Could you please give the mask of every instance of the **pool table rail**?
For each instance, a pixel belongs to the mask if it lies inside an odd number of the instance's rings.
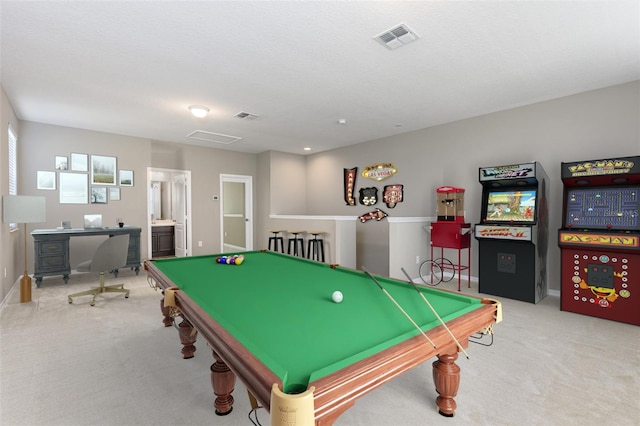
[[[456,408],[454,398],[457,393],[459,382],[459,367],[454,363],[458,356],[458,348],[443,326],[439,326],[426,332],[438,348],[434,348],[419,334],[399,344],[382,351],[364,360],[342,369],[310,383],[309,386],[315,386],[316,424],[332,424],[340,415],[354,404],[356,399],[436,356],[438,360],[434,361],[434,382],[439,395],[437,402],[438,410],[445,415],[453,415]],[[487,300],[484,305],[467,316],[452,320],[447,324],[462,346],[467,349],[469,336],[495,323],[496,305]],[[441,370],[435,369],[437,364]],[[345,394],[345,388],[350,389]]]

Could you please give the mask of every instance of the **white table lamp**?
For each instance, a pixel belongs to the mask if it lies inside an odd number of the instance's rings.
[[[20,282],[20,299],[21,303],[30,302],[32,285],[31,278],[28,273],[27,266],[27,223],[41,223],[46,221],[46,210],[45,197],[41,196],[28,196],[8,195],[2,197],[3,201],[3,223],[20,223],[24,224],[24,272]]]

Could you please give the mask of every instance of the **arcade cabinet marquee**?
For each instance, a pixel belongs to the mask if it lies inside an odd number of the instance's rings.
[[[558,243],[561,251],[561,310],[637,325],[640,325],[640,156],[567,163],[562,163],[561,177],[563,182],[563,226],[559,231]]]

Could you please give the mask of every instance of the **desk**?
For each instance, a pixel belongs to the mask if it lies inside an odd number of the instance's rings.
[[[134,269],[138,275],[140,268],[140,240],[141,228],[128,226],[122,228],[70,229],[42,229],[34,230],[31,234],[34,239],[34,277],[39,288],[44,276],[63,275],[64,282],[67,283],[71,272],[69,250],[70,237],[94,236],[98,235],[111,236],[125,234],[130,234],[128,254],[126,267]]]
[[[215,361],[211,368],[217,413],[229,413],[233,405],[232,393],[236,375],[264,407],[269,410],[272,384],[277,383],[286,393],[299,393],[314,385],[315,425],[330,425],[361,396],[406,371],[435,356],[433,375],[438,394],[437,405],[441,413],[452,416],[457,405],[454,400],[459,384],[459,368],[455,363],[459,349],[412,286],[405,282],[379,277],[380,282],[436,344],[435,350],[368,276],[359,271],[268,251],[245,252],[245,261],[240,265],[217,264],[215,255],[145,261],[148,276],[163,290],[177,287],[175,302],[184,320],[180,325],[184,358],[191,358],[195,349],[195,336],[190,337],[191,326],[204,337],[213,351]],[[499,309],[496,302],[437,289],[419,287],[463,346],[468,346],[468,336],[493,324]],[[343,303],[333,303],[331,296],[336,289],[344,294]]]

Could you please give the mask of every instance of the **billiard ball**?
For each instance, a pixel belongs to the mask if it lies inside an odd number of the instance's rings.
[[[334,291],[332,294],[332,300],[336,303],[340,303],[343,299],[343,294],[339,291]]]

